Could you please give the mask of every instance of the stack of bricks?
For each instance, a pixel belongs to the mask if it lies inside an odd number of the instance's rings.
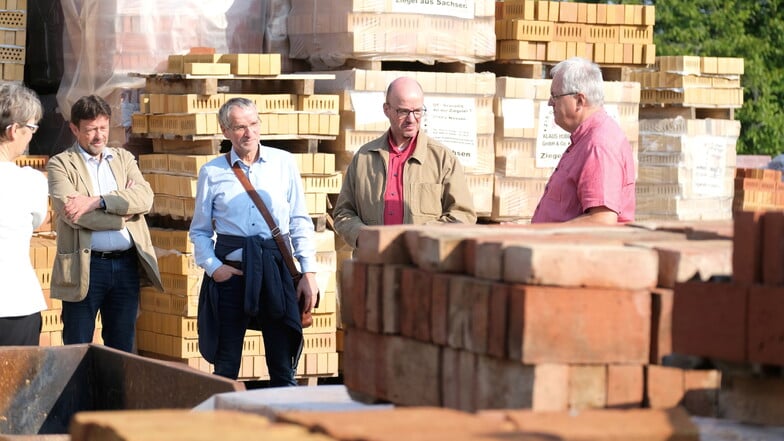
[[[228,100],[234,97],[244,97],[253,101],[258,109],[261,123],[261,135],[280,136],[316,135],[333,136],[338,134],[339,117],[337,111],[337,96],[328,95],[268,93],[218,93],[211,94],[181,93],[148,93],[141,97],[140,112],[132,115],[132,133],[157,137],[165,135],[190,136],[208,136],[221,134],[217,113],[220,107]],[[257,79],[261,77],[275,77],[281,73],[281,54],[196,54],[170,55],[167,73],[194,76],[211,76],[224,79]],[[155,77],[148,79],[148,83],[157,81]]]
[[[315,87],[318,92],[340,94],[341,129],[336,141],[321,141],[320,150],[336,154],[336,168],[341,171],[345,170],[357,150],[363,145],[381,136],[389,127],[389,121],[383,111],[386,88],[392,80],[401,76],[413,77],[422,85],[425,96],[424,103],[427,110],[422,119],[422,127],[429,136],[440,141],[452,149],[465,168],[476,211],[488,215],[492,209],[494,158],[493,134],[494,130],[492,98],[496,91],[495,76],[491,74],[403,71],[378,71],[355,69],[348,71],[334,71],[335,80],[318,82]]]
[[[24,67],[26,56],[27,8],[27,0],[1,0],[0,6],[0,78],[5,81],[13,81],[22,82],[24,78]]]
[[[462,62],[472,64],[491,60],[495,57],[494,0],[484,0],[448,2],[427,2],[409,1],[391,2],[375,0],[342,0],[327,2],[315,2],[308,0],[293,0],[287,20],[287,28],[291,58],[308,60],[315,69],[345,65],[346,60],[386,60],[434,62]]]
[[[533,216],[536,206],[544,191],[544,187],[563,153],[570,143],[570,134],[556,125],[553,118],[553,110],[549,103],[552,80],[498,77],[494,109],[496,122],[495,135],[495,176],[492,211],[489,217],[494,220],[528,220]],[[638,149],[638,136],[639,84],[631,82],[604,82],[605,103],[604,108],[619,124],[624,131],[636,157]]]
[[[640,82],[642,87],[641,105],[677,105],[704,108],[735,109],[743,106],[743,90],[739,80],[744,71],[744,60],[740,58],[685,56],[657,56],[653,70],[630,71],[628,80]]]
[[[496,36],[498,41],[497,56],[498,61],[531,61],[558,62],[574,56],[584,57],[600,64],[623,65],[652,65],[655,57],[655,46],[653,42],[653,28],[655,20],[655,6],[647,5],[595,4],[536,0],[507,0],[496,2]]]
[[[782,172],[778,170],[768,169],[739,168],[736,170],[735,185],[735,190],[733,202],[733,212],[744,211],[775,210],[784,210],[784,184],[782,184]]]
[[[654,372],[670,348],[672,286],[679,281],[728,273],[731,241],[696,224],[681,231],[651,231],[633,227],[591,228],[569,228],[550,226],[371,227],[361,232],[355,260],[345,263],[341,277],[342,315],[346,328],[343,371],[346,386],[358,395],[405,405],[440,406],[470,411],[493,408],[527,408],[557,411],[592,408],[672,407],[682,401],[695,406],[698,413],[706,413],[704,402],[690,403],[684,397],[695,388],[695,383],[683,384],[674,402],[661,399]],[[716,392],[718,375],[713,371],[697,374],[700,389]]]
[[[720,367],[724,378],[719,392],[718,415],[722,417],[755,424],[781,424],[784,414],[781,400],[784,384],[780,373],[784,363],[784,348],[781,337],[784,331],[781,318],[784,309],[784,211],[742,211],[734,214],[733,271],[731,280],[702,283],[693,282],[678,284],[675,288],[672,323],[672,346],[675,353],[701,358],[704,364],[712,364]]]
[[[740,134],[740,122],[734,119],[734,109],[742,106],[743,96],[740,86],[740,75],[743,71],[743,59],[733,58],[673,56],[658,58],[654,71],[629,71],[627,78],[641,83],[640,133],[639,171],[637,185],[637,218],[691,220],[730,219],[732,215],[737,141]]]

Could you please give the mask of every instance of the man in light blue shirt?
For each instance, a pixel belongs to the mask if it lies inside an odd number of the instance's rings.
[[[314,307],[317,292],[314,229],[306,205],[298,169],[290,153],[261,145],[259,114],[253,102],[244,98],[235,98],[226,102],[219,111],[219,121],[224,136],[232,142],[232,150],[204,165],[199,172],[194,214],[190,229],[196,263],[206,271],[199,302],[199,347],[204,358],[215,365],[215,374],[234,379],[238,377],[244,336],[247,328],[262,330],[271,386],[297,385],[294,377],[303,342],[298,301],[303,295],[306,312]],[[265,220],[233,171],[231,166],[239,166],[266,206],[293,252],[304,274],[299,284],[295,286]]]

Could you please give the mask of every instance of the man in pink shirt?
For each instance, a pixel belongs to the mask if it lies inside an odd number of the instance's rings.
[[[549,105],[553,107],[555,123],[571,134],[571,143],[564,153],[550,178],[532,219],[532,223],[551,222],[586,222],[604,224],[626,223],[634,220],[635,204],[635,177],[633,151],[620,126],[605,112],[602,73],[597,65],[583,58],[575,57],[558,63],[551,71],[552,81]]]

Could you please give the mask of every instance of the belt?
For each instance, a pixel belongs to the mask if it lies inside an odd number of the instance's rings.
[[[135,247],[132,247],[126,250],[116,251],[99,251],[91,250],[91,256],[102,259],[112,259],[119,258],[132,255],[136,253]]]
[[[223,262],[224,264],[232,267],[236,269],[242,270],[242,262],[240,261],[230,261],[228,260]]]

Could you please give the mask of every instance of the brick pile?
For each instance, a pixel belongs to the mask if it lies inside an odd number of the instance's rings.
[[[711,230],[670,226],[671,231],[626,227],[527,226],[499,227],[466,226],[444,227],[373,227],[362,231],[355,259],[345,263],[341,277],[342,318],[346,328],[343,370],[346,386],[359,396],[406,405],[441,406],[468,411],[496,408],[530,408],[536,411],[596,408],[667,407],[680,403],[686,390],[673,402],[659,401],[650,371],[669,352],[672,286],[677,282],[729,272],[730,241]]]

